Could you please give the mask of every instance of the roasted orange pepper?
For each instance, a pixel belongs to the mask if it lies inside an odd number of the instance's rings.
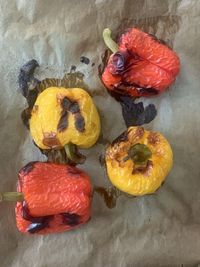
[[[165,179],[172,167],[173,161],[173,154],[169,143],[160,133],[148,131],[141,127],[131,127],[121,135],[107,148],[106,155],[106,164],[108,176],[112,183],[120,190],[132,195],[137,196],[154,193],[161,185]]]
[[[92,187],[88,175],[82,171],[72,166],[67,165],[42,162],[31,162],[19,171],[18,192],[23,194],[23,202],[17,202],[16,207],[16,218],[18,230],[24,233],[36,234],[45,234],[65,231],[73,229],[87,222],[90,218],[92,194]],[[15,193],[8,193],[6,196],[11,198]],[[16,196],[20,199],[20,194]]]

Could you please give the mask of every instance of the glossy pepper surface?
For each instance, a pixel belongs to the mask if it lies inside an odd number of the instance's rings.
[[[136,97],[156,95],[162,92],[170,86],[174,81],[180,69],[180,62],[176,53],[171,49],[155,37],[136,28],[131,28],[121,36],[118,46],[114,46],[113,52],[116,52],[111,55],[107,65],[102,75],[102,80],[109,91]],[[105,35],[107,30],[108,34],[110,34],[109,29],[105,29]]]
[[[39,234],[45,234],[65,231],[73,229],[87,222],[90,218],[90,212],[92,196],[92,187],[88,175],[82,171],[74,167],[67,165],[39,162],[31,162],[19,171],[18,192],[22,192],[24,196],[24,202],[17,202],[15,212],[16,210],[16,220],[19,231],[32,234],[36,233]]]
[[[156,132],[147,131],[140,127],[131,127],[121,135],[107,148],[106,155],[106,165],[109,178],[114,185],[120,190],[132,195],[137,196],[154,193],[161,185],[172,167],[173,161],[173,155],[172,150],[168,142],[160,133]]]
[[[88,148],[95,144],[99,136],[100,130],[100,119],[96,108],[89,94],[84,90],[80,88],[72,88],[68,89],[60,87],[50,87],[45,90],[38,96],[33,108],[30,120],[30,129],[33,140],[39,147],[43,149],[60,148],[69,143],[72,143],[82,148]]]

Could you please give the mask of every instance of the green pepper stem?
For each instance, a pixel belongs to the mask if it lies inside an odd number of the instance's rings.
[[[24,196],[23,193],[19,192],[1,192],[0,195],[0,202],[5,201],[11,201],[15,202],[19,201],[20,202],[24,200]]]
[[[111,30],[108,28],[107,28],[103,30],[103,38],[106,45],[113,53],[116,53],[119,49],[119,48],[117,44],[111,37]]]
[[[67,157],[72,163],[79,164],[83,164],[85,160],[85,156],[79,153],[76,145],[71,143],[69,143],[64,146]]]
[[[151,158],[152,154],[151,150],[146,145],[138,143],[131,147],[129,151],[128,152],[129,157],[132,159],[135,164],[142,165],[146,164],[150,158]]]

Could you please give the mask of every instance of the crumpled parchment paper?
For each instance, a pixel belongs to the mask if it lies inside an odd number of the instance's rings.
[[[96,90],[100,92],[93,97],[101,115],[103,137],[110,141],[119,135],[125,128],[119,104],[107,94],[98,77],[98,66],[105,48],[102,38],[102,29],[110,26],[115,36],[130,26],[138,26],[171,44],[181,58],[181,72],[176,82],[169,91],[157,97],[145,100],[145,103],[155,103],[159,113],[153,122],[147,128],[161,131],[171,142],[174,152],[174,167],[165,184],[155,195],[135,198],[120,197],[116,208],[109,210],[99,196],[94,194],[92,220],[84,226],[74,231],[46,236],[26,236],[17,231],[15,224],[14,204],[0,203],[0,266],[5,267],[100,267],[191,266],[197,266],[200,261],[200,108],[200,77],[199,73],[200,65],[200,18],[200,1],[196,0],[85,0],[51,0],[15,0],[0,1],[0,100],[0,191],[15,190],[18,170],[25,164],[34,160],[45,160],[45,158],[33,144],[29,133],[21,122],[20,115],[27,103],[17,89],[17,78],[20,66],[34,57],[42,65],[38,71],[42,77],[62,77],[63,73],[69,71],[72,64],[85,74],[85,80],[91,92]],[[81,167],[89,173],[94,184],[99,185],[107,185],[108,181],[98,159],[104,148],[103,144],[99,143],[95,147],[83,153],[88,156],[86,163]],[[90,65],[81,64],[79,58],[84,55],[90,59]]]

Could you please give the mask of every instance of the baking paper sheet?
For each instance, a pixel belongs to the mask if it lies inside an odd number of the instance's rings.
[[[20,66],[29,60],[35,58],[41,66],[37,74],[44,77],[62,77],[63,73],[70,70],[71,65],[75,65],[79,71],[83,72],[90,91],[96,90],[100,92],[93,98],[101,114],[103,138],[110,141],[119,135],[125,128],[119,104],[107,94],[98,77],[98,66],[105,48],[102,38],[102,30],[106,27],[111,28],[115,37],[129,26],[138,26],[170,43],[181,58],[181,73],[171,89],[158,97],[145,100],[145,103],[154,103],[159,111],[157,117],[147,128],[161,131],[171,142],[174,152],[174,166],[164,186],[154,195],[135,198],[120,197],[116,208],[109,210],[99,196],[95,195],[93,202],[92,219],[88,224],[74,231],[46,236],[27,236],[18,232],[15,225],[14,204],[0,203],[0,266],[7,267],[116,267],[198,266],[200,262],[200,127],[200,74],[200,1],[196,0],[67,0],[6,0],[0,0],[0,140],[0,191],[15,190],[18,170],[29,161],[46,159],[34,145],[20,118],[21,111],[25,108],[26,102],[17,89],[17,78]],[[105,173],[98,159],[105,147],[99,142],[94,148],[84,152],[87,156],[86,164],[81,167],[89,173],[94,184],[99,185],[108,185]],[[90,65],[81,64],[79,58],[84,55],[90,59]]]

